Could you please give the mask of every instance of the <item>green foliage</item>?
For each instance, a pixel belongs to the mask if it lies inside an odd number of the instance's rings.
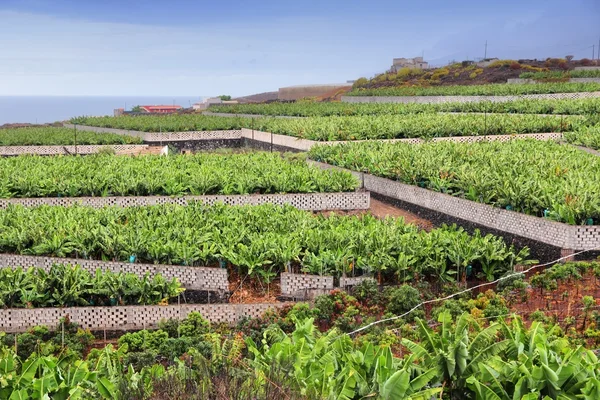
[[[404,285],[392,289],[386,294],[389,300],[388,299],[387,311],[397,315],[400,315],[405,313],[417,306],[422,301],[418,290],[408,285]],[[406,319],[410,320],[410,316]]]
[[[283,119],[279,118],[260,118],[255,121],[256,129],[273,133],[320,141],[410,138],[425,138],[459,136],[521,134],[543,132],[558,132],[574,130],[586,122],[580,117],[567,117],[559,118],[525,114],[491,114],[484,118],[480,115],[474,114],[444,114],[418,113],[420,114],[390,115],[339,116]]]
[[[428,143],[419,145],[375,142],[352,143],[333,146],[314,146],[308,155],[315,160],[396,180],[409,184],[420,185],[432,190],[503,208],[510,205],[513,210],[533,215],[545,216],[550,219],[574,225],[586,223],[586,219],[600,220],[600,160],[597,156],[585,153],[577,149],[550,141],[524,140],[515,140],[508,142],[453,143],[449,142]]]
[[[475,95],[495,96],[514,95],[541,94],[560,93],[591,92],[600,90],[600,83],[536,83],[534,84],[497,84],[475,85],[447,86],[443,86],[421,87],[417,86],[401,87],[361,88],[355,89],[348,93],[349,96],[449,96],[454,95],[458,96]]]
[[[98,269],[95,275],[83,269],[78,265],[74,266],[59,264],[54,264],[47,273],[43,268],[0,268],[0,306],[14,308],[93,306],[127,305],[138,304],[158,304],[178,296],[183,290],[175,278],[170,281],[165,280],[159,273],[151,277],[147,274],[141,278],[131,273],[115,273]]]
[[[595,126],[591,126],[581,127],[577,130],[573,132],[568,132],[564,133],[564,139],[568,142],[575,145],[582,146],[597,150],[600,150],[600,125]]]
[[[600,70],[572,70],[570,71],[552,71],[530,72],[526,72],[521,74],[518,78],[541,80],[561,79],[578,78],[600,78]]]
[[[217,97],[223,101],[228,101],[232,99],[233,98],[229,95],[222,95]]]
[[[121,144],[133,144],[142,143],[141,139],[137,137],[107,133],[100,133],[78,130],[76,133],[74,129],[55,127],[28,127],[22,128],[0,129],[0,146],[46,145],[98,145]]]
[[[579,100],[563,99],[554,100],[546,99],[527,99],[504,102],[493,102],[441,103],[426,104],[416,103],[346,103],[342,102],[296,103],[243,104],[231,106],[211,105],[210,110],[215,112],[237,114],[252,114],[270,116],[297,116],[301,117],[332,116],[390,115],[398,115],[443,112],[477,112],[523,114],[548,114],[579,115],[592,114],[600,112],[600,98],[577,99]]]
[[[341,275],[354,269],[360,273],[378,271],[389,275],[407,271],[409,276],[451,276],[458,259],[471,262],[476,270],[492,264],[496,274],[503,273],[527,256],[527,249],[519,252],[505,244],[501,238],[476,232],[473,236],[457,226],[446,226],[427,232],[405,223],[402,219],[389,218],[382,220],[370,215],[357,216],[315,215],[292,207],[268,204],[257,206],[207,206],[193,202],[187,206],[167,205],[122,208],[60,207],[43,206],[35,208],[12,206],[0,211],[0,252],[67,257],[81,255],[94,259],[127,261],[133,253],[140,262],[183,265],[212,265],[222,258],[237,267],[239,272],[268,281],[290,263],[304,271],[312,273]],[[159,285],[144,277],[144,289],[137,298],[140,303],[151,304],[159,297],[147,289],[149,282],[160,288],[170,288],[162,277]],[[409,263],[401,254],[412,254]],[[13,288],[9,285],[6,290],[14,297]],[[113,290],[128,286],[117,284]],[[162,289],[161,293],[172,293]]]
[[[127,345],[127,352],[142,352],[147,351],[156,352],[165,340],[169,337],[168,333],[159,329],[155,331],[142,330],[137,332],[133,332],[127,333],[118,339],[118,344],[119,346]]]
[[[282,158],[276,153],[256,153],[226,155],[204,154],[164,157],[160,156],[112,157],[97,155],[78,157],[21,156],[0,159],[0,197],[41,197],[124,196],[166,195],[170,196],[193,195],[273,193],[302,193],[352,191],[358,187],[358,180],[347,172],[319,169],[292,157]]]

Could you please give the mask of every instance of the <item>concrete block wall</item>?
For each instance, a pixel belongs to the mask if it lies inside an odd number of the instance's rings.
[[[544,94],[519,95],[503,96],[342,96],[342,102],[351,103],[427,103],[431,104],[440,103],[462,103],[488,101],[491,102],[504,102],[529,99],[579,99],[600,97],[600,92],[584,92],[582,93],[566,93]]]
[[[242,137],[247,139],[254,140],[270,144],[272,139],[273,145],[283,147],[304,151],[308,151],[312,146],[318,142],[285,135],[273,134],[269,132],[264,132],[256,130],[247,129],[243,128],[242,131]]]
[[[289,204],[299,209],[312,211],[333,210],[347,210],[368,209],[370,205],[370,196],[368,192],[337,192],[333,193],[309,193],[275,194],[229,195],[188,196],[180,197],[159,196],[103,197],[90,197],[30,198],[22,198],[0,199],[0,208],[5,208],[10,204],[17,204],[29,207],[34,207],[42,205],[65,206],[77,204],[99,208],[109,206],[128,207],[161,204],[171,204],[186,205],[191,202],[196,201],[209,205],[219,203],[230,205],[243,205],[276,204],[280,205]]]
[[[204,131],[169,132],[146,132],[131,130],[108,128],[80,125],[63,124],[64,127],[85,131],[89,131],[101,133],[112,133],[122,135],[137,137],[141,138],[145,143],[155,143],[199,140],[237,139],[242,139],[241,130]]]
[[[339,285],[342,289],[343,288],[351,286],[355,286],[360,284],[366,281],[371,281],[375,282],[375,278],[368,276],[359,276],[357,277],[341,277],[339,281]]]
[[[0,254],[0,268],[27,267],[37,267],[49,271],[53,264],[79,265],[84,269],[93,273],[97,270],[105,271],[133,273],[141,277],[147,274],[153,275],[160,274],[168,280],[177,278],[183,287],[193,290],[224,291],[228,291],[228,277],[226,269],[216,268],[181,266],[173,265],[109,262],[95,260],[49,257],[4,254]]]
[[[27,154],[48,155],[92,154],[96,153],[103,149],[110,148],[114,149],[117,152],[124,152],[147,149],[149,145],[80,145],[76,146],[68,145],[66,146],[0,146],[0,156],[15,156]]]
[[[52,329],[59,329],[59,319],[66,317],[86,329],[95,330],[137,330],[157,327],[160,321],[170,319],[185,319],[189,313],[195,311],[199,312],[212,323],[223,323],[234,324],[245,318],[259,318],[266,310],[280,308],[284,303],[267,303],[265,304],[207,304],[156,306],[132,306],[98,307],[49,308],[27,309],[0,309],[0,331],[9,332],[24,332],[33,327],[40,325],[45,325]]]
[[[285,272],[281,273],[281,293],[284,295],[295,296],[304,291],[309,290],[314,290],[318,289],[323,290],[332,290],[334,287],[334,283],[333,276],[324,276],[304,274],[296,274]]]
[[[364,182],[364,188],[372,192],[408,203],[413,204],[460,219],[472,222],[501,232],[505,232],[563,249],[584,250],[590,250],[600,247],[600,226],[574,226],[541,218],[503,209],[414,186],[405,184],[392,180],[358,172],[353,173]],[[318,165],[324,168],[339,168],[326,164],[312,161],[313,165]]]

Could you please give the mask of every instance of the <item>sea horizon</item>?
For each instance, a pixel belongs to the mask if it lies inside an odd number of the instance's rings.
[[[0,125],[18,123],[42,124],[62,121],[79,116],[96,116],[113,115],[114,109],[121,108],[129,109],[137,105],[170,105],[174,104],[189,108],[193,104],[200,101],[207,96],[91,96],[87,95],[79,96],[55,96],[51,95],[39,96],[29,96],[15,95],[13,96],[0,96]]]

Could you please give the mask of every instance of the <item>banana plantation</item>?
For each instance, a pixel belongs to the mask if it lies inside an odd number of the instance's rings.
[[[252,203],[263,194],[321,193],[324,199],[343,191],[370,196],[370,209],[309,212],[281,203],[237,206],[197,202],[119,207],[6,205],[0,212],[0,336],[0,400],[46,399],[185,400],[595,400],[600,399],[600,262],[594,261],[600,212],[600,148],[598,83],[551,82],[547,80],[597,76],[597,72],[553,71],[533,67],[522,75],[545,83],[468,85],[406,84],[397,86],[357,85],[348,96],[462,96],[573,93],[573,98],[415,104],[350,103],[309,99],[293,102],[211,105],[209,110],[230,116],[204,115],[191,109],[181,113],[72,118],[71,124],[155,133],[195,132],[169,142],[168,155],[117,155],[110,151],[89,155],[0,157],[0,198],[30,204],[62,198],[130,196],[149,196],[240,195]],[[45,126],[0,129],[0,146],[112,145],[142,143],[139,137]],[[474,215],[459,218],[437,210],[428,196],[443,196],[442,194],[515,212],[495,226],[478,224]],[[502,224],[518,224],[518,217],[580,235],[587,248],[557,246],[503,230]],[[299,151],[296,138],[323,142],[302,154],[278,153],[262,132],[284,135],[280,148]],[[364,178],[391,183],[365,173],[421,188],[396,184],[388,192],[372,190]],[[395,186],[420,197],[412,203],[393,193]],[[421,138],[420,145],[380,139]],[[469,136],[488,136],[489,141],[473,142]],[[498,65],[515,68],[515,62],[496,61]],[[251,128],[251,139],[238,131]],[[145,135],[146,145],[159,136]]]

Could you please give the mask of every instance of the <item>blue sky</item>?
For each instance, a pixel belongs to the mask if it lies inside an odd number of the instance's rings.
[[[100,0],[0,0],[0,95],[129,95],[146,96],[179,95],[204,96],[223,94],[241,95],[273,90],[283,86],[312,83],[337,83],[363,76],[371,76],[388,68],[393,57],[410,57],[422,55],[434,64],[483,56],[484,44],[488,39],[488,56],[504,58],[534,58],[557,57],[572,54],[577,58],[591,57],[593,43],[597,49],[600,36],[600,0],[516,0],[394,1],[324,0],[200,1],[172,0],[154,1]]]

